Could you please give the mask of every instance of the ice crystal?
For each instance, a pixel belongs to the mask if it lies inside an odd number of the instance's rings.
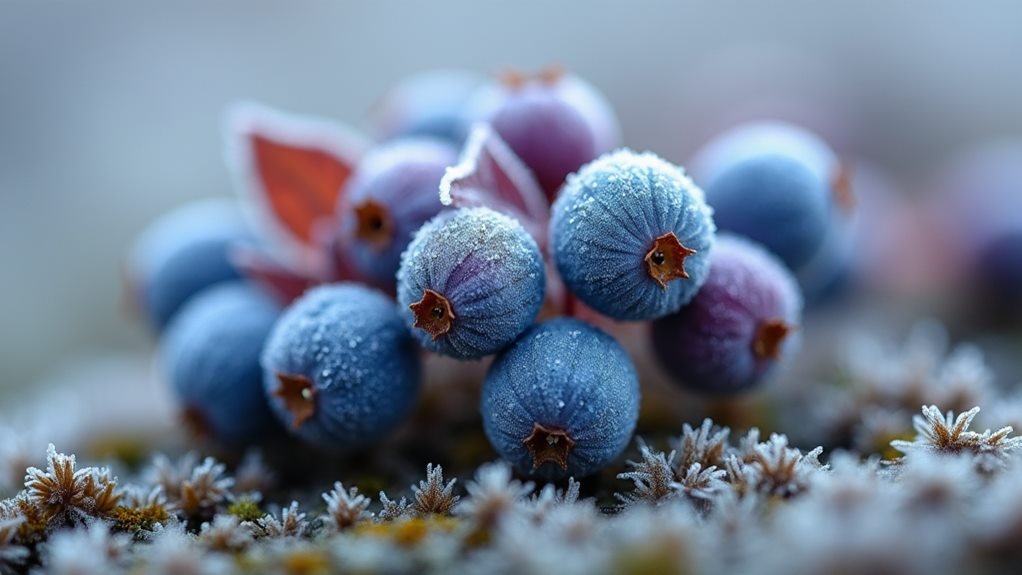
[[[565,490],[558,489],[554,484],[546,484],[538,493],[534,493],[530,501],[531,507],[531,514],[534,520],[538,522],[542,522],[550,511],[555,508],[562,506],[575,504],[579,500],[580,490],[580,483],[570,476]]]
[[[822,452],[822,447],[818,447],[804,454],[798,449],[788,447],[788,438],[781,434],[772,434],[768,441],[752,445],[753,437],[751,433],[742,449],[744,453],[744,462],[739,463],[732,458],[726,465],[730,480],[765,495],[786,498],[796,495],[807,489],[813,475],[828,468],[817,459]]]
[[[286,538],[295,538],[302,537],[308,534],[309,528],[305,513],[299,512],[299,505],[297,501],[292,501],[288,507],[281,509],[280,517],[279,519],[271,514],[267,514],[263,517],[253,522],[245,522],[241,523],[257,537]]]
[[[627,506],[643,501],[650,503],[659,503],[671,498],[677,494],[674,473],[674,460],[676,455],[676,451],[671,451],[669,455],[653,450],[640,439],[639,444],[642,461],[638,462],[632,461],[625,462],[633,470],[616,475],[618,479],[632,481],[634,485],[633,492],[626,494],[615,494],[616,498]]]
[[[237,517],[227,514],[216,515],[212,522],[205,522],[201,525],[197,540],[209,549],[228,552],[241,550],[248,546],[254,539],[251,531],[243,527]]]
[[[408,514],[411,508],[411,506],[405,497],[401,497],[400,500],[390,500],[384,491],[380,491],[379,496],[382,507],[381,511],[378,513],[377,518],[382,521],[393,521]]]
[[[704,468],[715,466],[719,468],[723,466],[724,458],[728,445],[730,429],[726,427],[720,428],[714,426],[712,420],[706,418],[698,429],[693,429],[688,423],[684,423],[681,437],[673,442],[672,446],[678,455],[677,468],[679,475],[686,472],[695,463],[699,463]]]
[[[202,464],[194,468],[190,478],[181,483],[180,500],[180,507],[187,514],[191,515],[203,510],[210,509],[227,498],[228,493],[233,484],[233,479],[224,476],[226,467],[211,457],[207,457]]]
[[[693,462],[683,475],[679,475],[676,482],[672,483],[672,488],[676,491],[684,494],[692,499],[706,501],[713,499],[717,494],[729,488],[724,480],[727,475],[726,471],[713,466],[703,469],[701,463]]]
[[[524,483],[513,479],[511,467],[505,462],[483,464],[477,471],[473,480],[466,484],[467,498],[455,507],[455,514],[469,518],[475,524],[484,528],[490,528],[498,524],[501,519],[521,505],[533,490],[535,485],[531,482]]]
[[[448,483],[444,483],[443,471],[440,465],[427,464],[427,472],[426,479],[419,482],[418,486],[413,486],[414,500],[412,504],[415,511],[421,515],[432,514],[449,514],[461,498],[453,494],[453,489],[456,479],[451,479]]]
[[[996,431],[985,430],[981,434],[968,429],[980,410],[978,406],[956,416],[950,410],[944,416],[936,405],[922,407],[922,415],[913,416],[913,425],[918,435],[913,441],[895,440],[891,442],[892,447],[907,455],[918,450],[951,455],[972,454],[978,467],[988,473],[1004,466],[1012,452],[1022,447],[1022,437],[1009,437],[1014,430],[1009,426],[1000,428]]]
[[[372,500],[358,493],[357,487],[351,487],[347,492],[341,482],[336,482],[333,489],[329,492],[322,494],[322,498],[327,504],[328,511],[325,518],[336,530],[343,530],[354,525],[359,521],[373,516],[367,510]]]
[[[116,480],[106,468],[94,468],[90,467],[76,470],[75,456],[58,453],[51,443],[47,450],[47,469],[44,471],[34,467],[28,468],[25,479],[25,487],[28,500],[49,520],[69,522],[83,519],[89,516],[106,516],[115,508],[120,498],[117,488]]]

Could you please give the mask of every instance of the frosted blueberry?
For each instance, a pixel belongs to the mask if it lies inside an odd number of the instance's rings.
[[[252,236],[245,224],[237,202],[225,199],[211,199],[197,201],[178,208],[162,216],[144,230],[129,257],[126,271],[129,294],[132,300],[155,328],[161,331],[185,302],[204,289],[216,283],[240,279],[239,273],[229,261],[229,250],[238,242],[251,241]]]
[[[711,258],[709,277],[695,298],[678,312],[653,322],[653,348],[660,362],[680,384],[699,391],[722,394],[737,392],[752,387],[763,379],[773,366],[793,352],[797,343],[794,333],[801,319],[802,299],[798,286],[791,274],[778,259],[758,245],[737,236],[720,235]]]
[[[273,330],[263,352],[264,385],[276,414],[298,437],[322,446],[347,447],[367,443],[379,438],[400,423],[413,406],[418,392],[420,370],[418,352],[392,301],[380,292],[357,284],[342,283],[322,286],[309,291],[287,308]]]
[[[437,216],[419,230],[403,255],[398,274],[398,302],[405,321],[422,345],[433,351],[459,359],[475,359],[497,352],[508,345],[532,324],[544,300],[545,274],[543,260],[537,244],[517,221],[487,208],[465,208]]]
[[[715,229],[711,211],[705,203],[702,191],[677,167],[650,153],[638,153],[624,149],[603,156],[585,166],[571,178],[554,204],[550,230],[551,244],[555,263],[568,288],[587,305],[612,318],[624,320],[648,320],[674,312],[691,299],[705,280]]]
[[[575,319],[558,318],[533,326],[511,347],[499,355],[489,370],[483,387],[481,407],[485,432],[495,450],[522,472],[548,478],[590,475],[600,470],[619,456],[628,444],[637,422],[640,394],[636,371],[628,355],[610,335]]]
[[[185,420],[197,430],[223,442],[239,444],[255,441],[278,427],[270,411],[263,389],[259,359],[264,343],[281,311],[276,302],[253,286],[237,282],[230,282],[212,287],[190,300],[169,324],[160,343],[162,367],[177,397],[184,406]]]

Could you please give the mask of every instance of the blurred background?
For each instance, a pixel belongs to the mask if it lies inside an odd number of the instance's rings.
[[[384,91],[411,73],[436,67],[461,67],[485,73],[558,64],[589,80],[607,95],[619,113],[626,144],[684,163],[695,149],[719,131],[745,119],[766,116],[796,121],[821,134],[842,154],[862,158],[894,175],[903,187],[919,194],[936,167],[975,142],[1022,133],[1022,6],[1016,2],[714,2],[519,2],[480,7],[478,2],[181,2],[160,6],[127,2],[45,2],[4,0],[0,10],[0,402],[82,371],[99,356],[110,369],[147,373],[152,336],[124,310],[120,268],[133,238],[156,216],[191,199],[234,193],[223,160],[220,126],[224,107],[240,97],[364,127],[366,114]]]

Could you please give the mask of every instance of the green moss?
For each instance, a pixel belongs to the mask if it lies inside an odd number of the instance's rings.
[[[241,521],[254,521],[264,516],[264,514],[257,504],[253,501],[249,499],[240,499],[228,505],[227,512],[236,517]]]

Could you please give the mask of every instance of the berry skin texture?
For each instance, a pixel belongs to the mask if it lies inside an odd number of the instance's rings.
[[[265,388],[274,412],[294,434],[311,443],[324,447],[346,448],[369,443],[386,434],[405,418],[415,403],[421,378],[418,351],[391,300],[380,292],[354,283],[340,283],[317,287],[307,292],[286,309],[270,335],[262,355]]]
[[[411,240],[413,232],[443,209],[437,189],[446,167],[457,163],[457,150],[446,141],[417,138],[395,141],[374,149],[360,162],[346,188],[340,212],[340,221],[337,249],[346,251],[352,262],[363,275],[382,288],[393,291],[401,254]]]
[[[190,300],[169,324],[160,343],[161,365],[177,397],[183,405],[185,420],[198,431],[228,444],[251,443],[280,428],[271,412],[263,390],[259,360],[264,343],[281,311],[279,305],[256,287],[239,282],[230,282],[212,287]]]
[[[162,331],[177,312],[190,298],[214,284],[241,279],[239,273],[229,261],[229,253],[232,246],[245,241],[251,242],[252,236],[245,224],[237,202],[224,199],[194,201],[164,215],[149,226],[138,239],[129,258],[126,271],[130,298],[156,330]]]
[[[597,472],[618,457],[628,444],[637,422],[640,394],[636,371],[628,355],[612,337],[598,329],[575,319],[558,318],[535,325],[512,346],[499,355],[489,370],[483,387],[481,407],[485,433],[496,450],[521,472],[549,479],[586,476]]]
[[[405,322],[422,345],[428,349],[458,359],[477,359],[496,352],[510,344],[532,324],[544,301],[545,272],[542,256],[535,241],[516,220],[487,208],[465,208],[439,215],[421,228],[403,255],[398,275],[398,303]]]
[[[469,118],[489,122],[500,136],[533,172],[551,202],[568,175],[598,156],[618,146],[620,138],[618,122],[611,106],[595,88],[579,78],[552,69],[531,77],[516,73],[506,75],[501,81],[483,87],[469,105]]]
[[[624,149],[600,157],[587,165],[571,178],[554,204],[550,228],[551,244],[555,263],[568,288],[587,305],[607,316],[621,320],[648,320],[672,313],[691,300],[706,278],[715,230],[712,213],[705,203],[702,192],[679,168],[648,152],[638,153]]]
[[[660,362],[677,381],[690,389],[713,394],[729,394],[752,388],[777,364],[792,354],[797,346],[796,330],[801,319],[802,299],[797,284],[791,274],[777,258],[758,245],[738,236],[720,235],[711,258],[709,277],[694,299],[678,312],[655,321],[652,328],[653,349]]]

